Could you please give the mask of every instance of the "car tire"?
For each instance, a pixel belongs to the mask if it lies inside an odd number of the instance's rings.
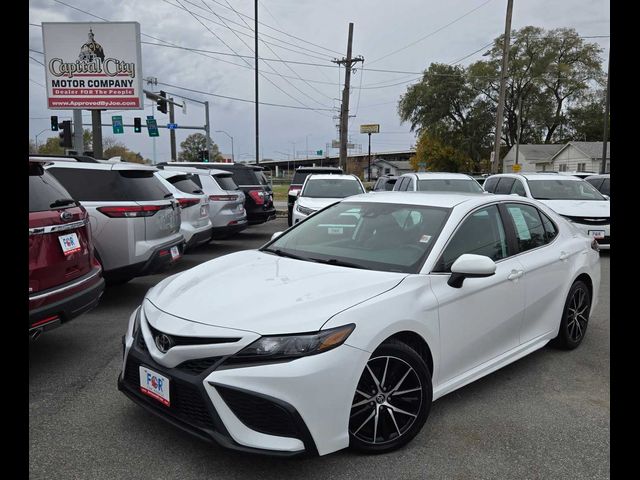
[[[350,414],[349,427],[350,448],[367,454],[378,454],[393,451],[405,445],[421,430],[428,416],[431,406],[433,393],[430,373],[426,364],[417,352],[402,342],[395,340],[390,340],[385,342],[371,355],[356,387]]]
[[[587,286],[583,281],[577,280],[572,286],[568,294],[563,311],[558,334],[550,343],[553,347],[569,350],[574,349],[579,346],[585,336],[588,325],[591,306],[591,296]]]

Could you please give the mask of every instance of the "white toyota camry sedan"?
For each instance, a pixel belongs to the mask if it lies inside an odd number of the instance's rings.
[[[541,202],[508,195],[384,192],[353,196],[319,212],[278,235],[258,250],[243,251],[220,257],[170,277],[150,289],[140,307],[133,312],[124,339],[124,359],[117,385],[131,400],[194,435],[239,450],[277,455],[327,454],[349,446],[368,453],[389,452],[409,442],[423,427],[433,401],[552,342],[560,348],[571,349],[582,343],[601,283],[598,244]]]

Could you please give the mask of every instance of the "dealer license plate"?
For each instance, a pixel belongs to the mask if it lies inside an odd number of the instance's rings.
[[[170,379],[155,372],[141,365],[139,366],[140,384],[140,392],[155,399],[166,406],[170,406]]]
[[[171,247],[170,251],[172,258],[172,260],[175,260],[180,257],[180,254],[178,246],[174,246],[172,247]]]
[[[81,250],[81,246],[76,233],[73,233],[65,235],[60,235],[58,238],[64,254],[66,256]]]
[[[603,230],[590,230],[588,231],[589,235],[590,235],[596,239],[604,239],[605,235],[605,231]]]

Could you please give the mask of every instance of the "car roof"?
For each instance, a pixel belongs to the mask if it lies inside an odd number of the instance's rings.
[[[202,175],[208,175],[213,176],[215,175],[232,176],[231,172],[224,170],[194,167],[190,166],[174,165],[160,165],[159,168],[165,171],[174,171],[184,173],[188,173]]]
[[[53,166],[65,168],[72,168],[92,170],[110,170],[114,171],[131,170],[144,170],[154,172],[159,170],[153,166],[143,164],[128,162],[113,162],[104,163],[98,162],[94,163],[76,162],[65,160],[54,160],[47,166]]]
[[[412,172],[401,175],[404,176],[415,175],[419,180],[426,179],[461,179],[474,180],[471,176],[462,173],[442,172]]]
[[[593,174],[595,175],[591,175],[585,178],[585,180],[595,178],[610,178],[610,174]]]
[[[363,202],[386,203],[441,207],[447,208],[451,208],[464,203],[468,203],[471,207],[488,203],[493,203],[497,201],[527,201],[527,203],[534,203],[525,197],[515,197],[511,195],[500,195],[494,194],[490,195],[485,193],[441,192],[401,191],[380,191],[378,192],[371,192],[348,197],[342,202]]]
[[[354,175],[352,174],[313,174],[306,178],[307,180],[312,179],[333,179],[331,180],[340,179],[358,181],[360,180]]]
[[[492,175],[486,179],[496,177],[521,178],[528,180],[547,180],[551,178],[558,180],[559,176],[556,172],[541,172],[537,173],[522,173],[524,174],[505,173]],[[570,175],[564,175],[559,179],[565,180],[574,181],[582,181],[581,178]]]
[[[339,167],[321,167],[323,166],[307,167],[302,166],[297,168],[295,171],[297,172],[299,171],[303,173],[309,172],[320,171],[333,171],[340,172],[343,170]]]

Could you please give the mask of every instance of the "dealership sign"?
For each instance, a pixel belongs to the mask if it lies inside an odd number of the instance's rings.
[[[64,109],[143,109],[143,92],[141,62],[140,25],[136,22],[84,22],[62,23],[42,22],[48,107],[55,110]]]

